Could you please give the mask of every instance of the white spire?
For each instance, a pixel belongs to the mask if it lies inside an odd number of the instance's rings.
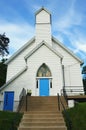
[[[42,8],[36,12],[36,44],[38,44],[44,40],[45,41],[49,44],[51,45],[51,14],[44,8]]]

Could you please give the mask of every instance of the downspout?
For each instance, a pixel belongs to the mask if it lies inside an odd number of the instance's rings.
[[[62,74],[62,81],[63,83],[62,90],[61,94],[63,95],[65,87],[65,82],[64,69],[64,65],[62,63],[63,58],[61,58],[61,62]]]
[[[64,65],[62,65],[62,69],[63,81],[63,88],[65,88],[65,78],[64,69]]]
[[[62,64],[62,60],[61,58],[61,62],[62,70],[62,74],[63,84],[63,88],[65,88],[65,78],[64,69],[64,65]]]

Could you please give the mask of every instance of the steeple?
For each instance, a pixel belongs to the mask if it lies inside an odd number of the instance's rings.
[[[36,44],[38,44],[44,40],[45,41],[49,44],[51,45],[51,16],[50,12],[49,12],[44,8],[42,7],[41,9],[36,12]]]

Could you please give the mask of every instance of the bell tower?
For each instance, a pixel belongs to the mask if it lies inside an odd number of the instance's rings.
[[[43,41],[47,42],[48,44],[52,45],[51,42],[51,14],[44,8],[42,8],[36,12],[36,44],[38,44],[42,42]]]

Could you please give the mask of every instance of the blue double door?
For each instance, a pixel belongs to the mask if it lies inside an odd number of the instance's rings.
[[[13,107],[14,99],[14,92],[5,92],[4,95],[4,105],[3,110],[8,111],[13,111]]]
[[[42,96],[49,96],[49,79],[45,78],[41,79],[39,81],[39,95]]]

